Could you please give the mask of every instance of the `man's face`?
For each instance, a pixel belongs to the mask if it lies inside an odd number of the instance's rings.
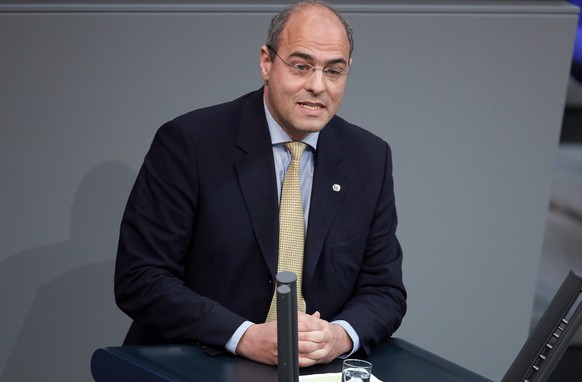
[[[347,76],[342,76],[338,79],[328,79],[320,69],[306,76],[295,75],[282,60],[291,65],[298,64],[309,64],[319,68],[337,67],[342,65],[347,69],[350,62],[347,34],[343,24],[329,10],[317,7],[311,7],[293,14],[288,21],[279,38],[277,52],[280,58],[275,56],[272,62],[269,56],[270,51],[265,45],[261,49],[261,71],[265,84],[265,97],[268,109],[276,121],[288,134],[293,140],[300,140],[310,133],[322,130],[335,114],[339,108],[343,98]]]

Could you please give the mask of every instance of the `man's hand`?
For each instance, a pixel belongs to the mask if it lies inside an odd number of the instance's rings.
[[[299,367],[305,367],[320,363],[329,363],[341,355],[350,351],[353,347],[352,340],[342,327],[328,322],[320,318],[319,312],[310,315],[298,312],[298,339]],[[277,336],[277,324],[275,320],[267,323],[251,325],[242,336],[236,349],[237,354],[252,360],[266,364],[277,365],[278,361]]]
[[[272,321],[265,323],[251,325],[242,336],[237,346],[236,351],[237,354],[252,360],[266,364],[275,365],[278,363],[277,341],[277,325],[276,321]]]
[[[312,315],[299,312],[298,321],[298,340],[299,362],[299,367],[305,367],[320,363],[329,363],[341,355],[348,352],[354,347],[351,339],[347,333],[341,326],[330,323],[320,318],[320,313],[316,312]]]

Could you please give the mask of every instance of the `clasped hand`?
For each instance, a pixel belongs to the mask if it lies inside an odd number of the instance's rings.
[[[298,339],[299,367],[305,367],[320,363],[329,363],[342,354],[349,352],[353,346],[351,338],[341,326],[330,323],[320,318],[320,312],[310,315],[298,311]],[[277,325],[276,321],[259,324],[255,324],[249,327],[240,340],[236,350],[237,354],[261,363],[276,365],[278,361],[277,344]]]

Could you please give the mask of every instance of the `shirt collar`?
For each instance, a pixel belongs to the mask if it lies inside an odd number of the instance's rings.
[[[286,142],[293,141],[288,135],[275,120],[269,111],[266,105],[266,101],[264,100],[263,104],[272,143],[272,145],[282,144]],[[309,133],[302,141],[312,148],[314,151],[317,149],[317,145],[319,134],[319,132]]]

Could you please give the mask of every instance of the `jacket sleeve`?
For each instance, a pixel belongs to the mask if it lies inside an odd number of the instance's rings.
[[[198,342],[215,347],[222,348],[244,319],[214,301],[195,292],[184,283],[185,264],[191,243],[196,217],[198,198],[196,147],[191,136],[186,133],[187,128],[175,122],[169,122],[160,128],[155,137],[134,185],[122,219],[115,272],[115,296],[118,306],[134,320],[134,324],[144,328],[165,342]]]

